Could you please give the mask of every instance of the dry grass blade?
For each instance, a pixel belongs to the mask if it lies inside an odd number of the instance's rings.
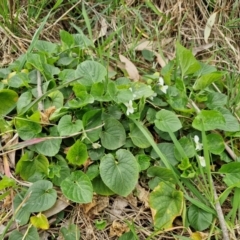
[[[195,46],[192,50],[192,52],[194,56],[199,53],[205,50],[207,50],[211,48],[212,46],[213,48],[214,43],[211,43],[203,45],[196,47]]]
[[[211,15],[207,21],[206,26],[204,30],[204,39],[207,44],[208,42],[209,36],[210,36],[213,25],[214,25],[217,14],[217,12],[216,12],[212,14]]]

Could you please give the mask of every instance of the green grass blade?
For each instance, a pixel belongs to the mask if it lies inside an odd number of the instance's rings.
[[[85,5],[84,4],[84,0],[82,3],[82,11],[83,17],[85,21],[88,31],[89,36],[92,41],[93,39],[92,30],[90,22],[90,20],[86,11]]]

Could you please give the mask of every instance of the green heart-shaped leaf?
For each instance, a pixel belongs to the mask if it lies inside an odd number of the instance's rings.
[[[105,123],[104,127],[105,131],[102,131],[100,135],[101,139],[101,142],[104,148],[111,150],[114,150],[121,147],[123,145],[124,145],[126,139],[126,135],[125,130],[123,126],[120,122],[113,118],[109,118],[105,120]]]
[[[107,71],[105,67],[99,63],[94,61],[87,60],[79,64],[76,70],[75,77],[77,78],[81,78],[78,82],[86,86],[90,86],[94,83],[98,82],[102,82],[105,78],[107,74]]]
[[[100,174],[103,181],[112,191],[122,196],[126,196],[131,193],[135,186],[138,180],[138,171],[139,167],[137,162],[134,156],[127,150],[121,149],[116,152],[116,160],[112,154],[109,154],[105,156],[101,159],[100,168]]]
[[[67,154],[67,160],[69,160],[69,162],[76,165],[80,165],[84,164],[88,157],[87,148],[87,146],[79,140],[77,140],[70,148]]]
[[[25,210],[29,212],[39,212],[44,211],[50,208],[55,204],[57,196],[56,190],[53,189],[53,185],[50,181],[44,180],[39,180],[31,185],[31,186],[27,191],[25,196],[29,196],[29,197],[26,202],[25,206]]]
[[[59,122],[57,128],[60,134],[60,136],[65,136],[73,134],[78,132],[83,128],[81,120],[77,120],[74,122],[73,123],[70,115],[66,115],[62,117]]]
[[[68,177],[62,181],[61,185],[61,189],[64,195],[69,199],[75,202],[82,203],[88,203],[92,201],[93,192],[93,188],[90,180],[88,176],[81,171],[75,171]]]
[[[158,129],[164,132],[168,132],[170,131],[175,132],[179,130],[182,126],[181,122],[180,121],[174,112],[169,111],[164,109],[160,110],[162,111],[157,112],[156,117],[155,124]]]

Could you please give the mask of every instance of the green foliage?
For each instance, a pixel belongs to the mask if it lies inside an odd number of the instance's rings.
[[[0,190],[6,189],[6,188],[10,187],[14,187],[15,185],[15,181],[12,179],[6,176],[3,176],[1,180],[0,181]]]
[[[49,166],[50,168],[49,174],[49,178],[52,178],[52,182],[57,186],[60,186],[61,182],[67,177],[70,175],[70,169],[65,159],[60,155],[56,155],[56,157],[57,161],[52,163],[53,164]],[[51,167],[57,169],[57,171],[53,171],[52,177],[51,174]]]
[[[107,227],[107,222],[104,220],[99,220],[95,221],[95,226],[98,230],[102,230],[105,229],[106,225]]]
[[[194,128],[200,131],[202,130],[202,123],[204,127],[204,131],[208,131],[216,129],[222,129],[225,125],[226,123],[224,118],[222,114],[216,110],[202,110],[196,117],[193,122],[192,124]]]
[[[0,116],[3,115],[5,115],[12,111],[15,107],[18,100],[18,95],[15,91],[7,89],[2,89],[4,90],[0,90],[0,100],[1,104],[0,109]]]
[[[98,82],[102,82],[105,78],[107,74],[106,68],[102,65],[94,61],[88,61],[90,60],[86,61],[85,61],[78,65],[78,66],[75,73],[75,77],[77,78],[81,78],[81,79],[77,81],[85,86],[93,86],[91,85]]]
[[[130,133],[129,135],[131,139],[135,146],[136,146],[140,148],[146,148],[150,147],[150,144],[140,130],[133,124],[131,124],[130,127]]]
[[[201,66],[200,64],[195,58],[190,50],[188,50],[185,48],[179,43],[177,43],[176,48],[177,55],[177,59],[181,68],[182,76],[186,76],[187,75],[196,73],[200,68]]]
[[[225,149],[223,137],[222,139],[221,135],[212,133],[212,134],[207,135],[207,139],[209,151],[214,154],[221,154],[224,150]]]
[[[39,212],[44,211],[50,208],[55,204],[57,196],[56,190],[52,188],[54,187],[53,186],[51,182],[46,180],[39,180],[31,185],[25,195],[30,197],[27,199],[24,207],[27,212]]]
[[[101,159],[100,166],[100,174],[103,181],[112,191],[122,196],[126,196],[131,193],[135,186],[138,180],[138,166],[137,162],[135,158],[129,151],[122,149],[121,149],[116,152],[116,158],[111,154],[109,154],[105,156]]]
[[[198,231],[202,231],[208,228],[211,224],[213,219],[213,215],[210,213],[206,212],[202,209],[197,207],[198,206],[192,205],[188,208],[187,214],[190,225],[196,230]]]
[[[77,120],[73,123],[71,120],[71,116],[69,115],[64,115],[60,120],[58,124],[58,131],[60,134],[60,136],[65,136],[73,134],[80,131],[83,127],[82,125],[82,121],[81,120]]]
[[[64,195],[69,199],[75,202],[82,203],[87,203],[91,202],[93,194],[93,189],[92,184],[88,176],[81,171],[76,171],[71,173],[71,175],[64,179],[61,183],[61,189]]]
[[[10,233],[9,240],[16,240],[25,238],[23,239],[28,240],[38,240],[40,239],[36,228],[33,226],[29,228],[28,228],[25,233],[19,232],[18,230],[14,230],[11,234]]]
[[[173,112],[166,110],[162,109],[164,110],[159,111],[156,115],[156,117],[155,124],[158,129],[164,132],[168,132],[170,131],[175,132],[179,130],[182,126],[181,122],[179,120],[175,114]]]
[[[213,221],[215,211],[214,207],[215,201],[213,197],[212,165],[219,166],[218,162],[223,159],[225,152],[225,138],[231,136],[233,147],[240,130],[239,123],[232,110],[228,110],[229,100],[222,83],[225,73],[197,60],[191,51],[176,43],[176,58],[171,61],[158,73],[143,75],[141,81],[134,82],[126,77],[117,77],[109,72],[103,61],[97,61],[93,42],[76,27],[78,34],[71,34],[63,30],[60,31],[61,42],[57,44],[37,39],[40,33],[39,29],[28,51],[6,69],[0,69],[1,88],[0,93],[0,136],[14,132],[18,134],[20,142],[15,145],[10,142],[0,147],[1,152],[24,148],[14,172],[31,185],[20,189],[13,200],[14,210],[13,219],[21,225],[28,223],[32,213],[38,213],[31,218],[31,223],[38,228],[46,229],[48,225],[47,219],[40,212],[50,209],[56,203],[57,193],[56,189],[68,199],[81,204],[92,203],[94,193],[106,196],[117,195],[126,197],[133,192],[137,184],[143,182],[150,186],[149,204],[153,214],[154,226],[156,230],[171,228],[175,218],[181,215],[185,227],[191,227],[199,231],[209,228]],[[235,196],[239,195],[239,162],[231,162],[222,166],[217,172],[224,175],[223,180],[229,188],[219,197],[222,202],[234,191]],[[69,227],[63,227],[60,232],[64,239],[80,239],[80,232],[76,225],[70,223]],[[16,182],[4,176],[0,182],[0,190],[5,191],[2,198],[9,195],[8,188],[16,188]],[[37,229],[29,225],[24,239],[38,239]],[[238,206],[236,196],[233,201],[233,208],[228,218],[234,220]],[[24,235],[16,230],[11,233],[9,239],[20,239]],[[122,235],[120,239],[137,238],[132,230]],[[143,51],[143,57],[149,61],[153,59],[151,51]],[[219,85],[222,92],[216,91],[212,84]],[[100,229],[105,227],[105,222],[95,225]],[[56,7],[62,2],[58,0]]]
[[[224,176],[223,180],[229,187],[235,184],[239,183],[240,179],[240,162],[233,162],[226,164],[222,166],[219,170],[219,172],[225,174],[225,178]]]
[[[105,196],[109,196],[114,194],[114,192],[108,187],[106,185],[103,181],[101,177],[100,176],[96,177],[92,180],[92,181],[94,193],[95,191],[98,194]]]
[[[80,165],[84,164],[88,157],[87,149],[86,145],[79,140],[78,140],[73,144],[68,151],[68,152],[66,157],[70,164]]]
[[[79,240],[80,238],[80,232],[78,226],[74,224],[71,224],[67,227],[62,227],[60,231],[65,240],[73,240],[71,239]]]
[[[104,131],[103,130],[100,136],[101,136],[101,143],[105,149],[114,150],[123,146],[126,140],[126,135],[125,130],[121,123],[117,120],[113,118],[110,117],[105,120]]]
[[[25,205],[23,204],[21,208],[18,211],[19,206],[21,206],[21,205],[24,200],[24,196],[26,191],[22,191],[22,192],[18,194],[14,197],[13,202],[14,211],[16,215],[15,216],[15,221],[17,221],[20,226],[27,224],[29,220],[31,213],[25,209]]]
[[[165,182],[170,182],[174,184],[176,183],[176,181],[172,172],[170,169],[168,169],[161,167],[153,166],[149,168],[148,169],[147,173],[149,177],[158,177],[159,179],[159,183],[160,181]]]
[[[24,140],[32,139],[33,138],[37,136],[37,134],[41,132],[42,128],[39,122],[40,118],[40,113],[38,117],[38,122],[35,121],[31,119],[31,117],[28,118],[30,119],[18,118],[15,121],[15,126],[17,130],[20,137]]]
[[[193,86],[193,89],[196,90],[202,90],[204,89],[212,83],[216,81],[218,81],[222,79],[223,75],[221,72],[213,72],[215,73],[211,73],[203,75],[199,78],[196,81]]]
[[[29,180],[29,178],[38,173],[43,174],[46,176],[48,176],[48,172],[49,162],[47,158],[43,155],[40,155],[34,156],[33,152],[26,152],[21,158],[18,162],[16,168],[16,173],[19,174],[20,174],[21,178],[25,180]]]

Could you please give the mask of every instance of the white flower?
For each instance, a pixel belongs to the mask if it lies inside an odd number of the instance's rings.
[[[134,113],[134,109],[132,104],[132,100],[131,99],[128,103],[124,103],[124,104],[127,108],[127,110],[126,114],[128,115]]]
[[[203,144],[199,142],[199,138],[196,134],[194,137],[194,141],[196,146],[195,150],[198,151],[202,150],[203,146]]]
[[[206,167],[206,162],[204,158],[205,157],[199,156],[198,157],[199,161],[201,166],[204,167]]]
[[[166,85],[164,85],[164,79],[161,77],[159,77],[158,84],[160,86],[160,90],[164,93],[166,94],[167,92],[168,86]]]

